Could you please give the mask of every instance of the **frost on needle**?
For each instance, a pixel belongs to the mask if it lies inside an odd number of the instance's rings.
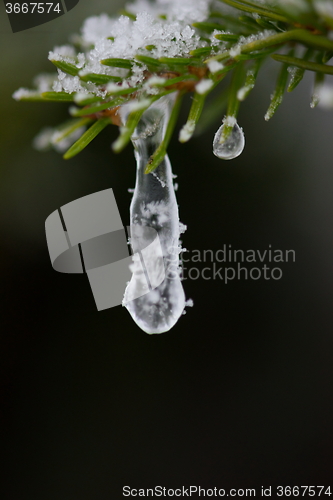
[[[36,147],[51,145],[59,150],[76,140],[64,156],[67,160],[82,151],[100,131],[110,124],[120,127],[120,136],[113,148],[118,153],[129,143],[141,115],[160,98],[175,91],[179,98],[174,100],[177,109],[172,113],[164,141],[159,150],[149,160],[145,172],[153,171],[164,156],[176,125],[182,97],[188,92],[194,95],[188,119],[179,133],[180,142],[185,142],[212,122],[225,117],[237,118],[239,103],[245,100],[255,86],[257,75],[266,59],[272,57],[277,61],[277,84],[272,89],[272,99],[265,118],[271,118],[282,103],[284,92],[294,90],[307,69],[315,74],[312,106],[319,101],[325,75],[333,73],[332,66],[328,63],[333,54],[333,18],[332,3],[327,0],[211,0],[137,0],[126,5],[120,16],[111,17],[105,14],[90,17],[85,21],[79,34],[71,36],[71,44],[58,46],[49,52],[49,59],[56,69],[56,73],[38,75],[34,82],[35,90],[21,88],[12,95],[19,101],[45,101],[72,102],[69,112],[73,123],[65,123],[71,132],[59,148],[58,138],[64,126],[50,130],[35,142]],[[120,107],[132,101],[132,110],[125,125],[120,120]],[[232,127],[225,127],[223,140],[227,140]],[[238,65],[244,65],[244,71],[235,78]],[[86,120],[82,126],[76,126],[78,118]],[[224,78],[231,72],[232,78]],[[223,85],[227,92],[221,91]],[[289,85],[286,78],[291,78]]]

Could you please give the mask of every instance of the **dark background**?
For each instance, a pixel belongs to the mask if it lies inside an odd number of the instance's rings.
[[[247,135],[244,153],[235,161],[223,162],[212,155],[212,138],[219,123],[184,146],[174,138],[169,153],[180,186],[177,194],[181,220],[189,226],[182,240],[189,250],[219,249],[231,244],[234,248],[264,250],[269,247],[296,250],[296,263],[282,264],[283,278],[279,281],[233,281],[226,285],[220,281],[184,281],[186,294],[195,304],[170,332],[152,337],[139,330],[123,307],[97,312],[86,277],[56,273],[51,267],[45,240],[44,223],[47,216],[58,207],[84,195],[113,187],[124,224],[128,224],[130,196],[126,189],[134,186],[135,164],[131,147],[116,157],[109,148],[118,131],[108,128],[81,154],[67,163],[55,152],[41,154],[33,150],[30,142],[42,126],[58,124],[66,115],[67,105],[16,103],[10,96],[19,86],[29,86],[35,73],[52,70],[46,56],[53,45],[65,43],[71,32],[77,32],[85,16],[107,11],[113,15],[122,4],[99,1],[92,4],[82,1],[73,11],[47,25],[13,35],[1,4],[1,126],[0,213],[1,235],[0,261],[1,283],[1,384],[4,475],[2,500],[98,500],[122,498],[122,485],[145,488],[160,485],[174,488],[193,484],[208,488],[245,488],[275,485],[333,485],[332,417],[333,403],[333,333],[332,329],[333,267],[333,223],[332,112],[309,108],[312,75],[308,76],[295,92],[288,96],[270,123],[263,121],[278,66],[273,63],[262,73],[256,89],[240,111],[239,121]],[[186,104],[179,125],[186,119]]]

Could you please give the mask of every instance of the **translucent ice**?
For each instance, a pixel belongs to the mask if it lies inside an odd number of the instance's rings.
[[[136,324],[144,331],[150,334],[166,332],[174,326],[183,312],[185,305],[185,297],[179,274],[180,232],[178,208],[174,190],[171,164],[167,155],[153,173],[145,174],[144,171],[149,158],[161,142],[169,116],[170,107],[173,103],[173,96],[165,96],[149,108],[143,115],[136,129],[132,139],[137,163],[137,173],[136,184],[130,208],[130,222],[131,226],[130,239],[133,254],[137,256],[144,249],[148,248],[150,243],[148,228],[154,228],[159,237],[161,251],[150,250],[147,255],[147,249],[144,259],[149,277],[149,291],[131,301],[132,296],[138,296],[147,284],[145,273],[138,257],[134,258],[132,269],[133,274],[125,292],[123,304],[128,310]],[[159,286],[153,287],[154,281],[158,282],[161,268],[164,272],[165,278]],[[126,106],[122,112],[122,121],[126,120]]]
[[[235,119],[228,117],[223,123],[216,133],[214,138],[213,145],[213,151],[214,155],[221,159],[228,160],[235,158],[241,154],[244,148],[245,142],[244,134],[242,129],[237,123]],[[224,133],[225,127],[229,127],[233,126],[231,133],[224,139]]]

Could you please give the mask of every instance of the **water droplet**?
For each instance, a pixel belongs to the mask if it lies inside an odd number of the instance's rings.
[[[226,119],[216,133],[214,138],[213,145],[213,151],[214,155],[221,159],[228,160],[233,159],[239,156],[242,152],[244,148],[245,142],[244,134],[242,128],[238,125],[236,121],[234,123],[229,123],[228,119]],[[233,125],[232,131],[227,138],[223,141],[223,132],[225,131],[225,127],[229,127]],[[223,142],[220,142],[222,138]]]
[[[185,306],[185,296],[179,273],[180,233],[178,207],[173,184],[173,176],[170,162],[167,155],[153,173],[144,174],[145,168],[151,154],[156,150],[162,139],[169,116],[170,110],[175,98],[171,95],[160,99],[149,108],[143,115],[132,138],[137,162],[137,173],[136,184],[130,208],[131,234],[131,246],[134,254],[140,254],[140,259],[133,266],[133,275],[125,291],[123,304],[127,309],[135,322],[142,330],[149,334],[162,333],[171,329],[181,316]],[[153,229],[158,233],[160,248],[160,253],[150,247],[151,239],[149,228]],[[148,280],[149,288],[142,294],[143,286]],[[165,269],[162,278],[158,280],[161,269]],[[159,286],[152,286],[154,282]]]

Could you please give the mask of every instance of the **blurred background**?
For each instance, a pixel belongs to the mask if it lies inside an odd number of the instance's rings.
[[[242,488],[283,485],[333,485],[333,361],[333,235],[332,112],[309,108],[312,75],[308,75],[296,90],[286,97],[275,117],[268,124],[263,119],[275,81],[278,63],[269,64],[259,77],[257,86],[241,109],[239,119],[247,140],[242,156],[226,163],[212,155],[212,140],[220,121],[184,146],[174,136],[169,152],[179,187],[177,194],[181,221],[189,226],[182,243],[190,250],[221,249],[224,244],[245,250],[294,249],[297,262],[281,264],[282,280],[235,280],[226,284],[220,280],[184,280],[185,293],[195,304],[170,332],[150,337],[139,329],[122,306],[97,313],[87,277],[56,273],[51,267],[45,239],[44,221],[51,212],[72,200],[112,186],[124,224],[129,224],[129,192],[135,181],[135,163],[131,146],[116,157],[109,148],[118,131],[108,127],[84,152],[66,163],[56,152],[38,153],[31,147],[32,139],[43,126],[56,125],[67,116],[67,104],[17,103],[10,97],[18,87],[29,87],[36,73],[54,70],[46,58],[50,49],[67,41],[70,34],[78,31],[85,17],[105,12],[115,15],[125,2],[101,0],[81,0],[72,12],[46,25],[12,35],[3,2],[0,7],[1,79],[0,259],[1,279],[1,414],[4,445],[1,449],[8,472],[1,484],[3,500],[83,500],[121,498],[123,485],[145,488],[157,485],[176,488],[193,484],[208,488]],[[186,118],[190,100],[184,106],[178,129]]]

